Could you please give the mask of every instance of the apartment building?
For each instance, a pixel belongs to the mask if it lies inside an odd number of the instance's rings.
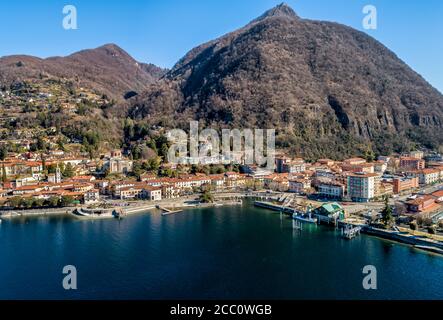
[[[395,177],[393,180],[393,190],[394,194],[399,194],[403,192],[408,191],[415,189],[419,187],[419,178],[417,177]]]
[[[438,169],[434,169],[428,168],[430,169],[424,169],[418,172],[419,183],[422,185],[429,185],[440,181],[440,170]]]
[[[421,159],[413,157],[401,157],[400,160],[400,168],[404,170],[421,170],[425,168],[425,161]]]
[[[339,199],[343,198],[345,191],[345,186],[341,183],[336,181],[333,181],[329,182],[324,182],[319,184],[318,187],[318,195],[322,196],[323,197],[334,199]]]
[[[347,182],[347,188],[348,196],[355,202],[368,202],[375,198],[377,194],[377,190],[380,180],[380,176],[375,173],[365,173],[361,172],[359,173],[353,173],[348,175]]]

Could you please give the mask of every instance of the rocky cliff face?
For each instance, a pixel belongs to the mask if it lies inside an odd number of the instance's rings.
[[[184,126],[191,119],[223,127],[277,128],[279,146],[308,157],[334,156],[339,157],[358,153],[370,146],[382,153],[405,150],[416,143],[432,147],[443,144],[443,96],[383,45],[366,34],[340,24],[302,19],[287,5],[283,4],[270,10],[243,28],[193,49],[184,57],[159,81],[138,98],[130,112],[132,118],[165,126]]]

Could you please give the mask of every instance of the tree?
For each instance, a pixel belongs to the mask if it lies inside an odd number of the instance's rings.
[[[42,164],[42,168],[44,172],[46,169],[46,160],[42,152],[41,156]]]
[[[74,177],[75,174],[74,169],[71,163],[68,163],[65,167],[63,174],[64,177],[66,178],[70,178]]]
[[[160,169],[161,159],[158,157],[148,160],[149,170],[147,171],[158,171],[159,167]]]
[[[139,162],[135,162],[133,166],[133,170],[132,171],[134,176],[139,180],[140,180],[140,177],[143,173],[142,163],[141,165]]]
[[[71,205],[74,201],[74,199],[70,196],[63,196],[59,199],[59,203],[58,203],[60,207],[67,207]]]
[[[2,181],[4,184],[7,180],[7,176],[5,167],[3,164],[2,169]]]
[[[153,139],[151,139],[147,142],[147,146],[151,149],[157,154],[158,154],[158,150],[155,142]]]
[[[210,191],[209,190],[205,190],[200,197],[200,201],[203,203],[212,203],[214,202],[214,198]]]
[[[22,198],[17,196],[15,197],[10,198],[8,202],[10,207],[16,208],[20,208],[20,207],[22,203]]]
[[[381,219],[385,226],[389,226],[392,224],[393,220],[393,210],[389,203],[389,197],[386,196],[385,199],[385,207],[382,212],[382,217]]]
[[[31,198],[22,198],[21,201],[21,207],[27,208],[29,208],[27,209],[32,208],[33,204],[33,199]]]
[[[32,207],[35,208],[40,208],[44,206],[44,200],[42,199],[34,199],[32,203]]]
[[[368,162],[370,163],[374,161],[375,159],[375,155],[371,147],[367,147],[369,148],[365,151],[364,157],[367,161]]]
[[[2,145],[0,148],[0,160],[3,161],[4,161],[7,156],[8,152],[7,146],[6,145]]]
[[[51,197],[47,200],[46,201],[46,205],[50,207],[57,207],[59,203],[59,198],[57,197]]]
[[[168,156],[169,148],[167,144],[166,143],[162,145],[160,151],[160,155],[163,159],[164,163],[165,162],[168,160]]]
[[[53,174],[56,173],[57,166],[56,164],[52,164],[48,166],[47,167],[47,171],[49,174]]]

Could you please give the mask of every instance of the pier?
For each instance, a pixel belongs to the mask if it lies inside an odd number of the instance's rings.
[[[182,212],[184,210],[171,210],[164,207],[162,207],[159,205],[157,205],[156,208],[162,211],[162,216],[165,216],[174,214]]]
[[[254,204],[254,206],[272,210],[275,211],[292,214],[297,213],[297,212],[295,209],[288,207],[280,205],[275,204],[268,202],[259,201],[255,201]]]
[[[352,239],[359,235],[361,233],[362,227],[358,226],[354,226],[350,224],[346,224],[344,228],[342,230],[342,236],[347,239]]]

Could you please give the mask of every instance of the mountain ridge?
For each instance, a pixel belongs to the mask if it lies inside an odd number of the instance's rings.
[[[384,45],[367,34],[338,23],[303,19],[290,12],[285,5],[280,5],[241,28],[192,49],[159,81],[139,97],[130,112],[132,118],[168,126],[184,126],[186,121],[199,120],[206,125],[237,127],[279,128],[279,147],[293,146],[293,152],[309,157],[328,156],[328,153],[343,154],[361,153],[368,145],[379,152],[387,153],[420,145],[437,147],[443,144],[440,132],[443,125],[443,96]],[[338,152],[332,147],[343,145]]]
[[[57,56],[45,58],[41,58],[27,55],[17,55],[5,56],[0,58],[0,82],[6,85],[15,81],[34,79],[38,79],[41,74],[61,78],[72,79],[80,85],[88,86],[109,96],[117,100],[122,100],[124,95],[128,91],[143,91],[149,85],[153,83],[167,71],[151,64],[141,63],[137,61],[121,48],[115,44],[106,44],[93,49],[85,49],[66,56]]]
[[[120,135],[122,144],[129,142],[120,119],[127,118],[140,128],[188,128],[190,120],[199,120],[202,126],[212,126],[218,128],[277,128],[277,147],[308,159],[323,157],[340,158],[362,154],[369,148],[381,154],[406,151],[421,146],[436,149],[443,146],[443,95],[383,44],[365,33],[338,23],[300,18],[291,7],[283,3],[269,10],[243,27],[191,49],[169,70],[137,61],[115,44],[106,44],[94,49],[86,49],[64,57],[41,58],[23,55],[0,57],[0,88],[7,88],[17,82],[40,81],[51,77],[62,80],[65,85],[83,86],[114,101],[95,108],[90,114],[80,110],[84,121],[98,117],[100,126],[108,131],[114,128],[113,139]],[[94,130],[92,124],[87,130]]]

